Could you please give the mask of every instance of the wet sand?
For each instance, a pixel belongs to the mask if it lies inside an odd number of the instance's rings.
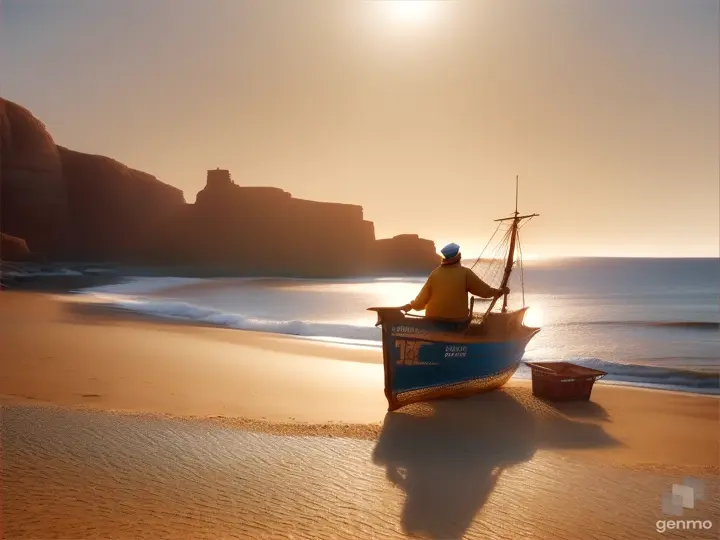
[[[0,402],[2,406],[2,538],[402,538],[413,534],[431,538],[716,538],[720,525],[717,475],[720,470],[719,424],[720,400],[713,397],[597,385],[590,403],[552,405],[533,398],[528,384],[517,381],[504,390],[468,399],[437,402],[386,415],[379,351],[334,346],[277,336],[155,322],[99,311],[91,305],[67,305],[41,293],[4,293],[0,295]],[[661,510],[662,495],[688,475],[705,481],[705,497],[681,517],[666,515]],[[658,532],[658,520],[712,520],[712,529]]]

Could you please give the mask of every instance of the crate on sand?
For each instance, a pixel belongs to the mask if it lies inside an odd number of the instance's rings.
[[[589,401],[594,382],[605,376],[606,372],[573,364],[569,362],[526,362],[532,373],[532,393],[537,397],[551,401]]]

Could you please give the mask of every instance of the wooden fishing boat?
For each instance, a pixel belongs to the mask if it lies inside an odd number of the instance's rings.
[[[524,319],[527,309],[524,296],[524,280],[522,280],[522,308],[508,311],[508,295],[503,296],[502,308],[498,311],[493,310],[499,298],[493,299],[482,314],[474,314],[475,298],[471,298],[467,319],[458,320],[435,319],[404,313],[400,307],[373,307],[368,309],[377,313],[377,326],[381,326],[385,377],[385,394],[391,411],[415,402],[446,397],[458,397],[498,388],[505,384],[517,370],[529,342],[541,329],[524,325]],[[519,240],[520,222],[534,218],[537,214],[520,215],[517,209],[517,178],[515,211],[510,217],[494,220],[499,223],[493,238],[503,224],[510,224],[501,242],[501,248],[507,244],[507,256],[500,259],[503,269],[499,289],[507,286],[514,266],[518,263],[522,272],[522,253]],[[482,253],[473,267],[485,260]]]

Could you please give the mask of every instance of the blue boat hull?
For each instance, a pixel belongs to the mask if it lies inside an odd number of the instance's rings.
[[[411,403],[444,397],[457,397],[498,388],[506,383],[518,368],[530,340],[540,329],[526,327],[521,323],[526,309],[508,313],[491,313],[481,325],[471,325],[469,321],[448,321],[409,316],[394,308],[370,308],[378,313],[378,325],[382,326],[383,351],[385,374],[385,394],[388,400],[389,410],[394,410]]]

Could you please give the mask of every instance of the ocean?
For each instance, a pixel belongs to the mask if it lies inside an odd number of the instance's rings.
[[[543,329],[528,345],[524,361],[571,361],[609,372],[600,383],[621,384],[716,394],[720,393],[720,259],[655,259],[577,258],[526,262],[522,274],[516,270],[511,281],[511,307],[522,306],[521,284],[525,286],[524,303],[530,307],[526,322]],[[331,280],[256,278],[204,278],[126,276],[121,283],[74,291],[119,308],[153,316],[245,330],[279,333],[353,346],[378,348],[378,363],[382,362],[379,328],[374,327],[375,315],[366,309],[372,306],[400,306],[413,299],[423,284],[424,278],[386,278]],[[529,369],[522,365],[514,377],[529,378]],[[475,311],[482,311],[485,303],[478,303]]]

